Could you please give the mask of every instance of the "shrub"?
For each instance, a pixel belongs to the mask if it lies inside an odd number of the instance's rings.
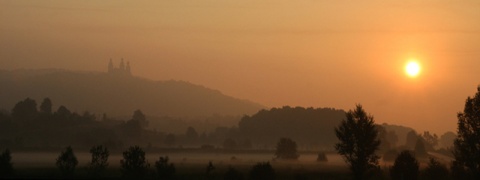
[[[147,172],[149,167],[149,165],[145,158],[145,152],[138,146],[131,146],[127,151],[123,152],[123,160],[120,161],[123,176],[129,178],[143,178]]]
[[[159,157],[159,160],[155,162],[155,166],[158,174],[158,177],[161,179],[173,179],[174,175],[176,170],[174,164],[172,163],[169,164],[169,160],[168,156],[164,157]]]
[[[0,178],[3,177],[8,177],[13,175],[13,165],[11,161],[12,158],[9,149],[7,149],[1,154],[0,155]]]
[[[91,175],[96,176],[101,176],[101,175],[105,170],[109,164],[108,165],[109,152],[107,148],[103,146],[99,145],[101,146],[95,146],[90,149],[91,156],[92,158],[90,163],[89,164],[89,170]]]
[[[56,165],[64,176],[71,176],[74,174],[75,168],[78,164],[78,161],[75,155],[71,146],[67,146],[64,151],[61,152],[56,161]]]
[[[277,144],[276,149],[275,156],[280,159],[289,159],[294,160],[298,159],[299,156],[297,152],[297,146],[296,142],[288,138],[281,138],[279,142]]]
[[[259,163],[253,166],[253,167],[250,172],[250,179],[255,180],[274,180],[275,178],[275,174],[274,170],[268,161],[263,163]]]

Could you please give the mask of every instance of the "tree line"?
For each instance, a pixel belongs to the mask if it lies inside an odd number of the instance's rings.
[[[340,142],[335,145],[335,148],[339,154],[343,156],[351,171],[354,180],[369,179],[377,175],[381,174],[378,161],[380,158],[376,152],[379,149],[381,142],[378,137],[380,132],[376,129],[373,116],[366,112],[361,105],[357,105],[353,110],[348,111],[346,117],[335,130],[335,133]],[[454,141],[453,153],[454,159],[450,165],[450,170],[443,164],[433,157],[429,157],[429,162],[424,174],[424,179],[463,179],[480,179],[480,85],[474,97],[468,97],[465,103],[464,111],[457,114],[458,119],[457,136]],[[436,138],[428,133],[424,133],[425,139],[423,140],[417,139],[417,144],[414,152],[407,150],[400,152],[396,158],[394,164],[389,171],[392,179],[411,179],[416,180],[419,176],[419,164],[416,156],[430,156],[426,151],[423,141],[427,141],[431,145],[435,143],[430,141]]]

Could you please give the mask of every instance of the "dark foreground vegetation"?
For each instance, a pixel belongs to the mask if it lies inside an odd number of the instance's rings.
[[[37,112],[35,101],[27,99],[18,103],[13,109],[11,115],[1,114],[2,139],[14,135],[27,138],[18,138],[11,142],[2,142],[2,146],[9,145],[18,150],[25,150],[25,144],[31,147],[39,147],[42,141],[48,140],[57,146],[63,143],[79,143],[80,150],[93,142],[101,142],[89,148],[91,159],[87,165],[80,165],[73,146],[68,145],[60,151],[58,156],[54,161],[57,168],[16,168],[14,163],[15,153],[6,148],[0,153],[0,178],[87,178],[166,179],[352,179],[360,180],[365,179],[465,179],[469,180],[480,179],[480,86],[474,97],[469,97],[466,101],[464,111],[458,114],[458,127],[452,148],[451,161],[439,160],[438,155],[448,157],[450,153],[435,148],[438,143],[438,136],[426,132],[421,136],[412,131],[407,134],[406,146],[394,146],[385,129],[375,123],[373,116],[368,114],[360,104],[346,113],[344,118],[333,128],[337,141],[333,147],[346,163],[346,166],[321,166],[322,162],[328,161],[324,152],[319,152],[317,162],[302,162],[297,159],[301,156],[296,140],[288,136],[277,138],[275,150],[271,152],[272,159],[264,162],[246,163],[232,163],[237,159],[233,156],[228,163],[211,161],[200,163],[172,163],[167,156],[159,156],[155,162],[148,162],[144,148],[134,145],[127,147],[105,143],[109,133],[119,135],[129,143],[142,142],[155,139],[155,132],[144,128],[149,124],[144,114],[139,110],[135,111],[131,119],[123,123],[108,125],[108,119],[105,115],[103,121],[98,121],[89,113],[78,115],[61,106],[56,112],[52,112],[50,99],[45,99]],[[270,115],[276,115],[274,108],[271,113],[261,112],[251,117],[245,117],[240,121],[237,135],[242,138],[242,127],[249,129],[245,132],[259,133],[245,124],[259,121],[265,123]],[[80,127],[88,127],[86,132],[92,132],[92,129],[99,128],[105,136],[91,137],[90,141],[76,140],[72,134],[83,133]],[[123,148],[119,167],[110,166],[110,146],[116,149]],[[236,135],[232,135],[223,142],[223,150],[238,149],[235,139]],[[188,128],[185,137],[193,144],[200,138],[194,128]],[[308,109],[284,108],[284,111],[308,112]],[[216,148],[211,145],[201,145],[200,149],[215,151]],[[43,128],[49,129],[52,133],[37,134]],[[252,121],[262,115],[267,117]],[[414,148],[409,148],[408,144],[414,144]],[[276,125],[271,125],[274,133]],[[391,159],[393,164],[386,165]],[[379,160],[385,163],[382,167]],[[81,134],[89,137],[89,133]],[[149,132],[152,139],[147,137]],[[267,139],[263,138],[258,143]]]

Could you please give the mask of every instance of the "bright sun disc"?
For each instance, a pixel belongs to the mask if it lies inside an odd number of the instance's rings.
[[[411,61],[410,63],[409,61],[405,67],[405,70],[408,76],[413,77],[419,76],[417,75],[419,74],[421,69],[420,65],[416,62],[415,61]]]

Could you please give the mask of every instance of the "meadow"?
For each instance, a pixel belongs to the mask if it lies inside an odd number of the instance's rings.
[[[348,174],[348,169],[341,156],[334,154],[327,154],[328,162],[316,162],[317,155],[312,153],[303,153],[297,161],[279,161],[273,159],[273,154],[269,153],[215,153],[193,152],[185,152],[177,153],[173,152],[165,153],[147,153],[146,158],[150,166],[150,172],[149,177],[155,177],[155,172],[154,163],[161,156],[168,156],[171,163],[175,163],[177,179],[199,179],[206,178],[206,165],[211,161],[215,168],[209,178],[218,179],[222,179],[229,167],[232,167],[244,174],[245,178],[248,178],[248,173],[252,166],[259,162],[270,162],[276,173],[278,179],[293,179],[300,174],[318,178],[331,176],[332,178],[337,179],[339,175],[342,176]],[[12,161],[15,168],[15,177],[22,178],[62,178],[61,174],[55,165],[55,161],[59,153],[49,152],[18,152],[12,154]],[[121,178],[120,160],[123,158],[121,153],[112,153],[109,158],[109,165],[104,175],[104,178]],[[90,160],[90,153],[86,152],[76,152],[75,154],[79,162],[75,172],[75,178],[89,178],[87,167]]]

